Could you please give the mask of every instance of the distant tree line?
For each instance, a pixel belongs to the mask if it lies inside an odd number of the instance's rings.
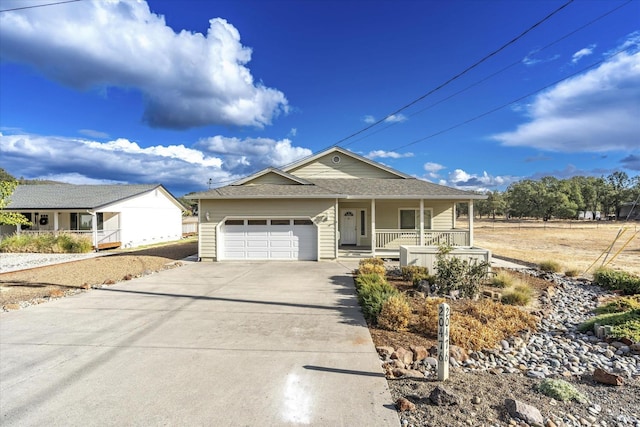
[[[600,212],[602,218],[614,215],[618,218],[623,204],[635,202],[640,194],[640,175],[631,178],[624,172],[615,172],[605,177],[593,177],[577,176],[566,179],[559,179],[548,176],[537,180],[527,179],[513,183],[503,192],[496,191],[484,193],[489,197],[485,200],[474,201],[474,214],[480,217],[490,217],[503,216],[519,218],[525,218],[548,219],[552,218],[565,219],[576,219],[580,211]],[[468,206],[459,206],[461,213],[468,212]]]

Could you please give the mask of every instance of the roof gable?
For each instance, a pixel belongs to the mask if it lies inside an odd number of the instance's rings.
[[[376,178],[401,179],[410,178],[410,176],[389,167],[365,158],[350,151],[337,147],[333,147],[329,149],[307,158],[286,166],[283,170],[293,175],[307,179],[349,178],[353,179],[362,178]]]
[[[270,167],[231,184],[232,186],[243,185],[275,184],[282,185],[309,185],[309,182],[299,177],[290,174],[278,169]]]

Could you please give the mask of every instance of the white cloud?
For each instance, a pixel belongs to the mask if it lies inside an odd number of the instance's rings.
[[[448,174],[447,178],[439,181],[440,184],[471,191],[484,191],[494,189],[503,189],[509,184],[520,179],[521,178],[510,176],[494,176],[489,174],[485,171],[481,174],[472,174],[460,169],[456,169]]]
[[[103,142],[78,138],[34,135],[25,133],[6,135],[0,134],[0,151],[2,155],[2,167],[15,176],[30,179],[49,179],[72,183],[162,183],[177,195],[206,189],[209,177],[216,186],[221,186],[268,166],[281,166],[311,155],[312,151],[306,148],[293,146],[289,139],[275,140],[264,138],[251,138],[241,139],[216,136],[203,139],[194,144],[193,148],[177,145],[141,147],[138,143],[121,138]]]
[[[375,116],[367,115],[363,117],[363,121],[368,124],[372,124],[376,122]]]
[[[311,155],[312,151],[302,147],[294,147],[289,139],[275,140],[268,138],[248,138],[244,139],[215,136],[199,140],[195,147],[208,153],[224,156],[224,167],[239,173],[250,173],[271,166],[279,167]]]
[[[640,52],[636,51],[621,53],[608,60],[597,68],[561,83],[549,90],[535,97],[534,101],[527,107],[530,122],[519,125],[516,130],[493,135],[492,138],[507,146],[526,146],[549,151],[576,152],[586,151],[597,152],[637,149],[639,145],[638,136],[640,132],[640,102]]]
[[[163,16],[152,13],[145,1],[105,0],[88,0],[74,3],[4,13],[0,14],[0,54],[2,59],[31,65],[49,78],[77,89],[115,87],[141,90],[146,104],[143,118],[151,126],[177,129],[208,125],[222,125],[262,127],[271,123],[273,118],[288,110],[288,103],[283,93],[256,82],[246,65],[251,59],[251,49],[241,45],[239,31],[224,19],[210,19],[207,34],[195,33],[184,30],[177,33],[166,24]],[[25,5],[20,1],[3,1],[3,9]]]
[[[436,179],[440,177],[439,172],[444,169],[446,168],[446,167],[440,164],[432,162],[428,162],[423,165],[424,171],[428,172],[427,176],[432,179]]]
[[[403,153],[399,153],[391,151],[378,150],[374,150],[365,155],[365,157],[370,159],[383,158],[391,158],[395,159],[412,157],[415,155],[411,152]]]
[[[545,58],[536,57],[539,51],[537,49],[528,53],[522,60],[523,64],[527,66],[531,66],[536,65],[542,63],[551,62],[556,60],[560,58],[560,54],[556,54]]]
[[[385,122],[392,123],[400,123],[405,121],[409,119],[404,115],[402,114],[398,114],[396,115],[391,115],[385,119]]]
[[[580,61],[583,57],[588,56],[592,54],[596,46],[597,45],[593,44],[588,47],[581,49],[573,54],[572,59],[572,63],[575,64]]]

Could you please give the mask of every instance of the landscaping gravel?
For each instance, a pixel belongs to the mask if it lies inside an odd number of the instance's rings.
[[[105,255],[108,253],[102,252],[91,252],[80,254],[52,254],[30,253],[0,253],[0,273],[4,273],[38,267],[46,266],[68,262],[76,261]]]

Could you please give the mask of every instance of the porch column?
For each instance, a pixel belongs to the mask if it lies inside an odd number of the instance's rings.
[[[419,216],[420,214],[420,219],[419,234],[420,232],[419,239],[419,244],[420,246],[424,246],[424,199],[420,199],[420,211]]]
[[[371,228],[370,226],[371,233],[371,243],[372,257],[376,257],[376,242],[377,244],[375,221],[375,205],[376,207],[375,199],[371,199]]]
[[[55,211],[57,212],[53,212],[53,223],[54,231],[58,231],[59,227],[59,221],[58,215],[59,217],[59,212]]]
[[[473,199],[470,199],[469,202],[468,214],[469,216],[469,247],[473,247],[474,243],[473,226],[474,218]]]
[[[92,236],[93,244],[95,251],[98,251],[98,246],[97,225],[97,216],[95,212],[89,212],[92,216]]]

